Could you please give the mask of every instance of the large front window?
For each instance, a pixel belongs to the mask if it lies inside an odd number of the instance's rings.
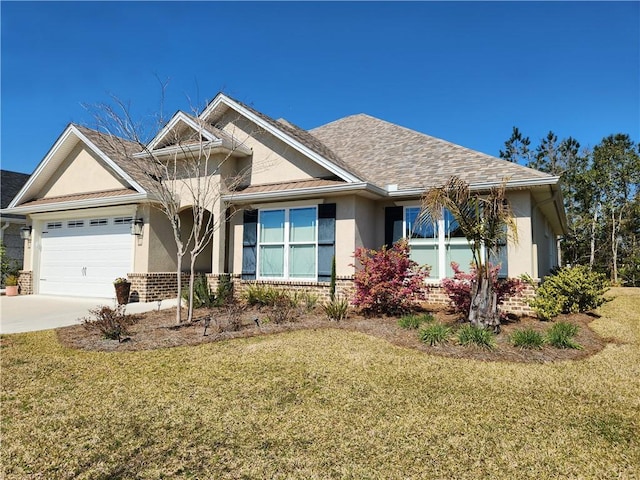
[[[420,207],[405,207],[404,212],[404,228],[405,236],[409,241],[411,249],[411,258],[419,264],[431,266],[430,278],[439,279],[453,276],[452,262],[457,263],[463,271],[468,272],[473,261],[473,255],[469,244],[456,221],[449,211],[445,210],[441,219],[434,223],[422,221],[419,216]],[[506,275],[506,248],[503,248],[495,263],[501,263],[500,276]]]
[[[291,208],[260,210],[259,215],[258,278],[303,279],[314,280],[317,276],[317,207],[305,207],[303,208]]]

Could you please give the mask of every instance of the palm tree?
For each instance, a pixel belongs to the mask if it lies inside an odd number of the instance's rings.
[[[419,221],[424,222],[434,222],[441,219],[445,209],[449,211],[456,221],[469,244],[477,271],[476,279],[471,286],[471,303],[468,319],[473,325],[485,328],[492,327],[497,333],[500,328],[500,319],[497,307],[497,298],[490,272],[490,256],[497,256],[499,247],[509,238],[517,242],[517,232],[514,218],[505,194],[505,185],[491,188],[488,192],[471,191],[469,184],[457,177],[451,177],[444,186],[429,189],[423,196]]]

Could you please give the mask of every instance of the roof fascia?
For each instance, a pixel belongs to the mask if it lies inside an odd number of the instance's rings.
[[[138,203],[150,200],[150,196],[146,193],[136,193],[136,194],[116,196],[114,197],[104,197],[84,200],[66,201],[29,206],[19,207],[9,207],[0,211],[3,214],[18,214],[22,215],[36,213],[92,208],[104,206],[110,206],[122,204]]]
[[[548,185],[554,185],[558,184],[560,177],[556,176],[537,179],[509,180],[504,182],[485,182],[470,184],[470,191],[480,191],[504,185],[508,189],[524,188]],[[390,197],[418,196],[424,194],[429,188],[414,188],[387,192]]]
[[[158,144],[171,130],[177,126],[180,121],[184,122],[188,126],[192,128],[197,132],[199,132],[210,141],[219,140],[208,131],[200,126],[182,111],[178,111],[174,115],[153,139],[147,144],[146,149],[150,151],[154,149]]]
[[[272,125],[220,92],[216,97],[198,117],[204,120],[221,104],[228,106],[244,116],[286,144],[294,148],[326,169],[339,177],[345,181],[352,183],[362,183],[361,179],[339,167],[329,160],[313,151],[281,130]]]
[[[243,203],[250,202],[277,200],[281,200],[289,198],[295,198],[304,196],[364,192],[383,198],[388,195],[386,191],[372,184],[365,182],[347,183],[343,185],[339,185],[311,187],[265,192],[242,194],[227,194],[222,197],[222,201]]]

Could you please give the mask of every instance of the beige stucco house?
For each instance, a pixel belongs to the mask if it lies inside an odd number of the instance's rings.
[[[451,260],[468,266],[471,256],[465,239],[458,235],[455,222],[447,216],[437,225],[415,225],[420,196],[428,187],[441,185],[455,174],[480,191],[505,182],[518,226],[518,243],[509,243],[501,254],[502,274],[514,277],[525,273],[539,279],[560,263],[556,239],[566,231],[559,178],[512,163],[363,114],[349,116],[306,132],[284,120],[276,120],[221,93],[196,118],[179,111],[144,149],[79,125],[69,125],[4,212],[25,215],[33,231],[25,246],[24,270],[21,279],[23,293],[113,297],[112,279],[129,275],[135,298],[145,301],[171,296],[176,266],[174,241],[168,220],[154,205],[154,196],[148,187],[148,178],[133,167],[135,158],[177,156],[199,149],[224,163],[209,176],[221,193],[207,208],[219,225],[209,246],[198,259],[197,269],[210,274],[213,284],[218,274],[230,273],[238,284],[255,280],[287,285],[293,288],[327,289],[334,254],[338,278],[347,286],[354,272],[352,252],[358,247],[377,248],[403,237],[409,237],[414,259],[431,265],[431,282],[451,275]],[[179,194],[186,225],[190,216],[189,196]]]

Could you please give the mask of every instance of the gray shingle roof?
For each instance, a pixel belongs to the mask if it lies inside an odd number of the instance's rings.
[[[274,127],[292,137],[306,147],[330,161],[337,166],[357,177],[364,179],[363,175],[359,172],[357,166],[344,161],[341,155],[338,155],[316,136],[305,130],[284,119],[276,120],[235,99],[230,97],[234,101]]]
[[[140,145],[134,142],[123,139],[119,137],[100,132],[80,125],[75,124],[73,125],[109,158],[115,163],[135,181],[144,188],[148,188],[148,179],[135,164],[145,160],[140,159],[132,160],[131,155],[142,151]]]
[[[343,118],[311,130],[310,133],[336,153],[350,168],[366,173],[365,179],[383,188],[389,184],[397,184],[400,190],[414,188],[427,188],[444,184],[452,175],[458,176],[470,184],[488,182],[500,182],[505,179],[514,180],[532,180],[551,177],[544,173],[405,128],[364,114],[359,114]]]
[[[29,179],[30,175],[22,173],[5,170],[0,170],[0,187],[1,195],[0,208],[6,208],[15,196]]]

